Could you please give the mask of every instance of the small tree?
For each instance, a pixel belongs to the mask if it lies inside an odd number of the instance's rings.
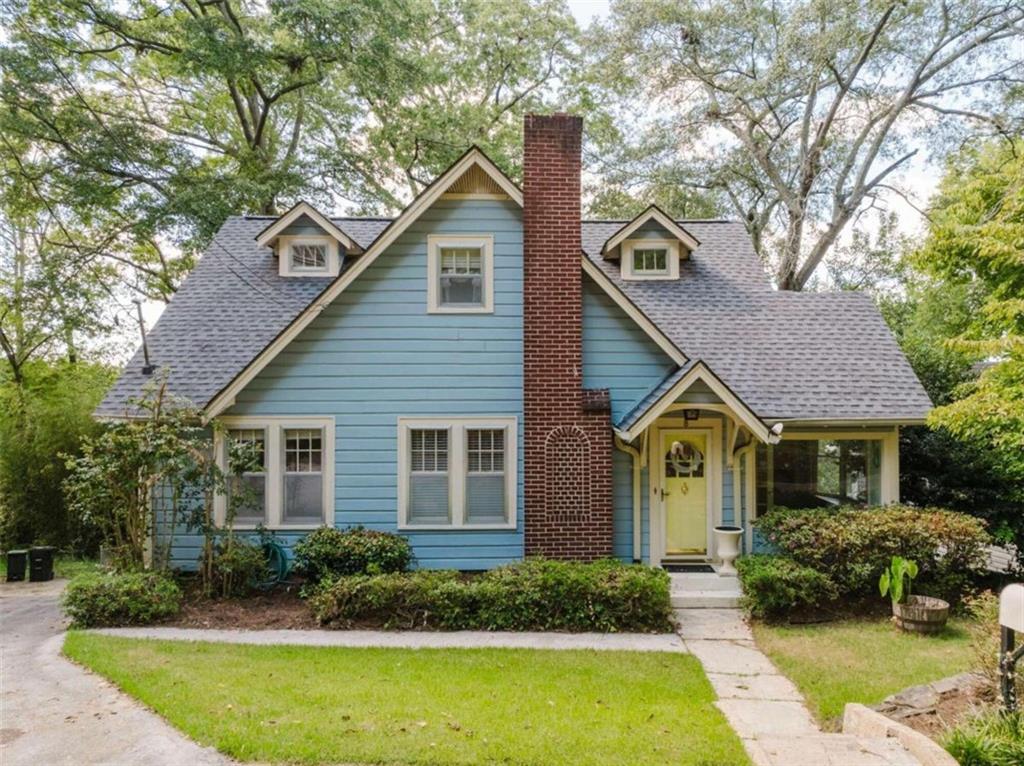
[[[84,442],[82,455],[67,462],[71,473],[63,485],[70,508],[84,520],[96,526],[105,542],[112,548],[116,567],[129,570],[169,568],[174,532],[182,524],[191,531],[198,531],[205,537],[200,569],[205,585],[210,586],[216,537],[220,532],[214,523],[213,504],[217,492],[227,496],[228,515],[226,528],[229,535],[236,510],[245,500],[241,482],[234,481],[218,466],[211,431],[202,426],[197,412],[188,404],[168,395],[165,379],[150,385],[141,399],[131,403],[141,417],[109,425],[99,435]],[[237,474],[250,468],[254,457],[241,447],[232,450],[230,471]],[[158,489],[162,497],[161,508],[154,509],[153,496]]]

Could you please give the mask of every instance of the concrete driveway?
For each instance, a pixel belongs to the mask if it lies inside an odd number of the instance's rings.
[[[64,627],[59,608],[59,598],[65,582],[58,580],[45,583],[0,583],[0,763],[4,766],[35,766],[99,764],[169,766],[224,766],[233,762],[209,748],[203,748],[180,734],[161,718],[120,692],[112,684],[61,657]]]

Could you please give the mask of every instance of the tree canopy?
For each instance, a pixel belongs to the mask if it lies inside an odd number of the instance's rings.
[[[1024,7],[992,0],[897,2],[885,0],[798,0],[794,2],[703,2],[693,0],[621,0],[613,5],[613,16],[591,47],[598,61],[599,80],[616,90],[635,123],[648,124],[643,140],[656,145],[676,170],[661,177],[719,195],[746,223],[758,251],[775,266],[777,284],[781,289],[802,290],[848,225],[888,193],[900,192],[893,182],[916,155],[945,142],[959,127],[1000,132],[1014,128],[1021,102],[1003,99],[1020,83],[1024,64],[1018,42],[1024,31]],[[628,139],[622,161],[628,166],[634,160]]]

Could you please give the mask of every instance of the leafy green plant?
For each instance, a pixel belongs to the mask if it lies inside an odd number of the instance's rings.
[[[382,574],[402,572],[407,570],[413,559],[412,547],[407,538],[396,534],[371,530],[359,526],[342,530],[331,527],[320,527],[296,543],[293,549],[296,570],[313,582],[340,576],[364,574]]]
[[[1008,714],[996,709],[991,709],[959,725],[945,736],[943,745],[962,766],[1018,766],[1024,762],[1024,714],[1019,712]]]
[[[322,582],[309,597],[310,607],[321,625],[344,628],[357,624],[370,624],[399,629],[494,630],[642,631],[659,632],[671,630],[668,575],[661,570],[613,561],[578,563],[532,559],[471,576],[449,570],[340,577]]]
[[[264,578],[267,572],[267,557],[263,550],[262,546],[234,536],[228,536],[217,543],[213,559],[211,584],[213,591],[222,597],[243,596],[250,594]]]
[[[70,618],[73,628],[84,628],[147,624],[177,614],[180,609],[182,596],[181,590],[175,581],[165,574],[154,572],[126,572],[128,573],[88,574],[80,575],[70,582],[62,600],[63,611]]]
[[[914,560],[919,568],[916,591],[955,602],[972,589],[976,580],[984,572],[985,547],[990,541],[983,521],[969,515],[931,508],[913,508],[893,505],[866,509],[854,508],[797,510],[774,509],[754,523],[769,544],[798,563],[827,575],[839,589],[840,594],[860,598],[869,598],[875,591],[880,573],[890,565],[893,555]]]
[[[838,587],[827,575],[809,567],[803,566],[788,557],[773,555],[752,555],[740,557],[736,563],[744,594],[744,606],[754,616],[767,619],[776,619],[791,615],[793,610],[816,610],[824,607],[838,597]]]
[[[893,556],[890,565],[881,575],[879,581],[879,588],[882,598],[889,594],[893,604],[904,603],[911,594],[911,582],[917,577],[919,569],[916,562],[899,556]]]

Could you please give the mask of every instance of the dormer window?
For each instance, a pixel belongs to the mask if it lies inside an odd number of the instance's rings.
[[[327,268],[328,248],[327,244],[301,241],[294,241],[289,246],[292,271],[325,271]]]
[[[493,237],[488,235],[473,236],[451,235],[433,235],[428,237],[427,249],[428,313],[491,313],[493,309]]]
[[[633,251],[633,274],[638,275],[668,275],[668,249],[663,247],[635,247]]]
[[[336,276],[340,269],[340,256],[338,242],[330,236],[297,234],[279,236],[276,244],[281,276],[304,277],[319,277]]]
[[[672,240],[661,240],[641,239],[639,240],[627,240],[621,244],[622,251],[621,264],[622,278],[628,280],[656,280],[679,279],[679,242]]]
[[[336,277],[340,273],[344,257],[360,255],[364,250],[338,224],[305,202],[300,202],[262,231],[256,238],[258,245],[272,248],[277,259],[279,275],[283,277]]]

